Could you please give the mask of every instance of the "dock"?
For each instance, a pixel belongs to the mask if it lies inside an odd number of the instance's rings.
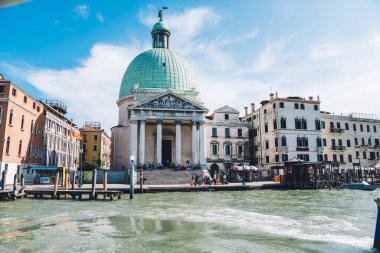
[[[54,191],[53,189],[29,189],[25,191],[26,197],[30,197],[42,199],[44,198],[59,199],[67,199],[67,198],[83,200],[87,199],[88,200],[108,199],[110,200],[121,199],[122,191],[118,190],[99,190],[95,191],[95,194],[92,190],[86,189],[64,190],[58,190]]]

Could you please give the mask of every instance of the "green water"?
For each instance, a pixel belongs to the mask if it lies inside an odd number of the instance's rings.
[[[380,190],[369,192],[347,190],[337,191],[320,190],[316,191],[267,191],[168,193],[136,195],[134,200],[129,200],[126,194],[120,201],[100,201],[42,200],[26,199],[13,202],[0,202],[0,252],[283,252],[371,252],[376,219],[377,209],[373,199],[380,195]]]

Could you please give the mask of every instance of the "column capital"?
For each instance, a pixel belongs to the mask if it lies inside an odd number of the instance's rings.
[[[138,120],[130,120],[130,124],[137,124],[138,122]]]
[[[177,125],[181,125],[182,120],[178,119],[176,120],[175,121],[176,126]]]
[[[204,125],[206,122],[204,120],[200,120],[198,121],[199,125]]]
[[[196,125],[194,126],[198,125],[198,121],[196,120],[192,120],[192,124],[193,126]]]
[[[158,125],[162,125],[162,121],[163,120],[159,119],[157,120],[156,121],[157,126]]]
[[[145,123],[146,120],[144,119],[140,119],[139,122],[141,123]]]

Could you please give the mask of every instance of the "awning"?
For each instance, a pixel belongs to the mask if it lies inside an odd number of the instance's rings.
[[[54,170],[58,170],[58,167],[54,166],[31,166],[30,169],[33,170],[49,170],[53,171]],[[27,167],[23,169],[28,169],[28,167]]]

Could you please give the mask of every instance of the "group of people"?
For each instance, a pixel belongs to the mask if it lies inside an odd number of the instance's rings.
[[[204,184],[207,185],[213,185],[228,184],[228,182],[226,178],[226,174],[222,172],[220,173],[214,173],[212,178],[209,176],[203,171],[202,171],[201,175],[199,175],[195,172],[194,171],[191,177],[191,186],[195,186]]]

